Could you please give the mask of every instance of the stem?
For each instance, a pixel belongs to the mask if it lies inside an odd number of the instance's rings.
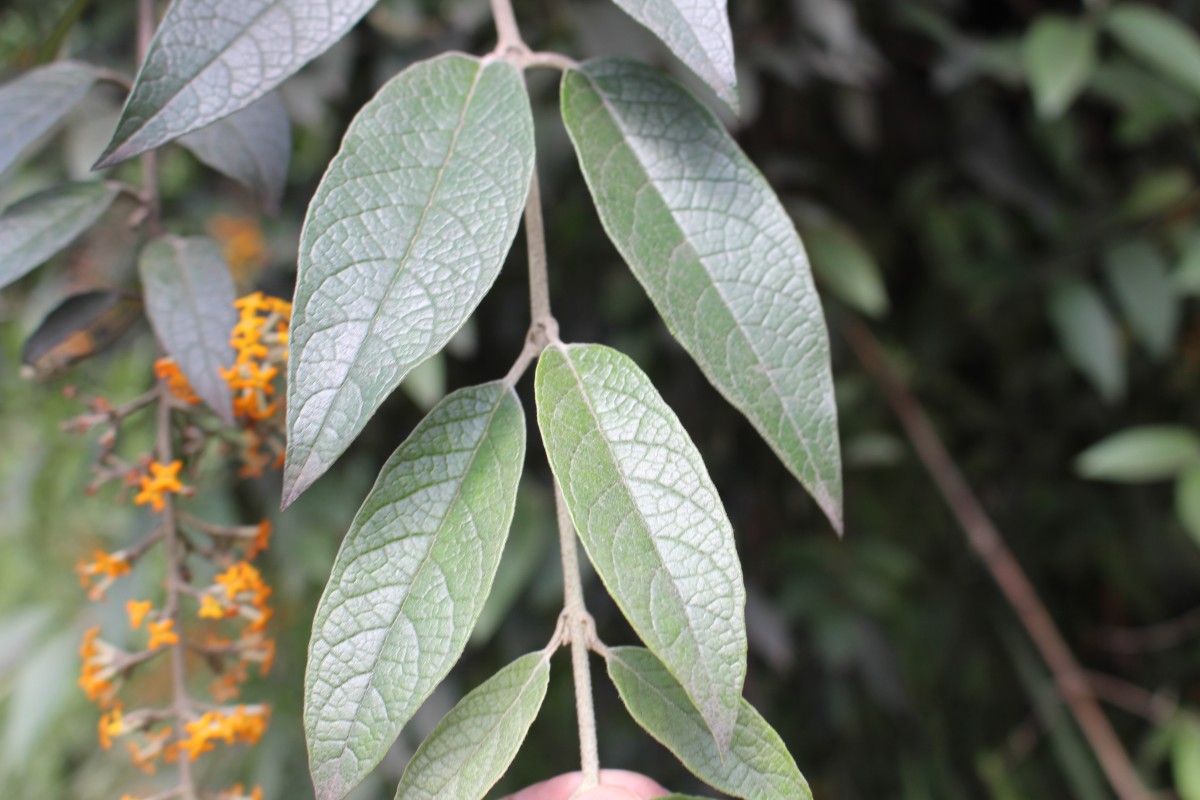
[[[576,542],[575,528],[567,510],[560,486],[555,480],[555,498],[563,569],[565,638],[570,642],[580,742],[582,781],[576,791],[577,795],[599,785],[599,760],[588,649],[594,637],[594,622],[585,605]]]
[[[521,36],[510,0],[490,0],[492,13],[497,31],[498,39],[496,49],[497,53],[503,54],[511,50],[523,50],[527,49]]]
[[[147,230],[151,236],[156,236],[161,231],[160,216],[160,200],[157,177],[157,153],[153,149],[140,156],[143,181],[143,201],[147,214],[146,220]],[[154,12],[154,0],[137,0],[137,55],[139,64],[144,62],[149,50],[155,27]]]
[[[549,320],[553,320],[550,303],[548,279],[548,264],[538,174],[535,166],[532,176],[524,217],[526,232],[529,268],[531,324],[535,327]]]
[[[181,546],[175,513],[174,496],[167,491],[164,495],[163,524],[165,554],[167,565],[165,612],[174,623],[173,628],[180,638],[179,643],[170,646],[170,661],[172,694],[177,740],[183,742],[187,737],[186,725],[191,711],[191,701],[187,691],[185,667],[185,652],[182,634],[182,617],[178,576],[180,569]],[[159,382],[160,397],[157,409],[156,458],[160,464],[170,464],[173,459],[171,443],[171,412],[170,391],[164,379]],[[197,794],[189,756],[182,751],[178,758],[180,781],[180,796],[187,800],[196,800]]]
[[[1121,742],[1099,706],[1091,684],[1052,619],[1034,587],[943,444],[927,414],[886,361],[879,343],[864,324],[854,319],[843,328],[847,340],[868,374],[880,386],[900,423],[971,545],[1003,593],[1053,674],[1059,694],[1068,705],[1117,795],[1122,800],[1144,800],[1150,797]]]

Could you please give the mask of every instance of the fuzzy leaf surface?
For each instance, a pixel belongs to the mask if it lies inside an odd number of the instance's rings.
[[[345,537],[315,616],[305,683],[305,724],[311,769],[319,800],[342,798],[379,762],[407,721],[459,658],[491,587],[512,518],[525,447],[524,415],[514,392],[500,381],[455,391],[436,406],[388,460]]]
[[[1107,29],[1128,52],[1160,73],[1175,80],[1195,93],[1200,95],[1200,40],[1192,30],[1178,18],[1162,10],[1143,3],[1120,3],[1114,5],[1103,17]]]
[[[1160,361],[1168,357],[1174,347],[1180,324],[1180,303],[1164,257],[1148,240],[1134,240],[1114,246],[1105,254],[1104,263],[1107,280],[1134,335],[1149,354]]]
[[[341,455],[387,396],[413,368],[441,349],[461,327],[497,277],[518,225],[532,174],[534,148],[530,107],[521,76],[511,65],[452,54],[414,65],[395,77],[358,113],[315,195],[302,231],[289,358],[288,439],[284,481],[284,506],[288,505]]]
[[[766,181],[711,113],[677,83],[647,67],[625,60],[605,59],[565,72],[562,89],[563,116],[605,229],[655,304],[674,336],[693,357],[711,383],[744,414],[813,497],[839,532],[842,524],[841,462],[828,340],[824,318],[803,245],[791,221]]]
[[[182,137],[179,142],[204,163],[252,190],[263,207],[271,213],[278,213],[286,179],[291,150],[291,128],[284,104],[277,93],[268,93],[238,112]]]
[[[654,654],[640,647],[612,647],[607,660],[609,673],[622,700],[636,721],[668,749],[696,776],[721,792],[748,800],[795,800],[812,797],[809,787],[777,733],[747,701],[739,698],[739,710],[728,754],[722,757],[688,695]]]
[[[538,418],[552,469],[561,486],[566,504],[591,561],[608,590],[643,641],[662,659],[692,700],[721,748],[729,745],[746,672],[745,591],[731,525],[698,451],[675,415],[632,359],[600,345],[551,346],[540,357],[535,382]]]
[[[1022,45],[1022,55],[1026,73],[1038,112],[1044,118],[1057,118],[1067,109],[1092,77],[1096,62],[1096,32],[1093,26],[1085,21],[1058,14],[1040,14],[1029,28]]]
[[[104,182],[87,182],[71,184],[46,190],[19,201],[0,213],[0,289],[19,279],[60,251],[101,218],[121,190],[117,184]]]
[[[162,20],[124,108],[113,139],[101,157],[98,166],[108,166],[197,130],[250,105],[343,37],[376,3],[372,0],[175,0]]]
[[[739,107],[734,51],[726,0],[615,0],[615,4],[661,39],[676,56],[712,88],[719,98],[737,114]]]
[[[61,61],[28,71],[0,87],[0,173],[4,172],[26,149],[64,117],[88,92],[97,79],[97,70],[89,65],[73,61]]]
[[[509,767],[542,705],[548,684],[549,656],[536,652],[522,656],[465,696],[432,731],[409,761],[396,793],[396,800],[481,800]]]
[[[236,354],[229,340],[239,315],[235,308],[236,289],[220,246],[211,238],[166,236],[149,243],[138,258],[147,315],[158,338],[165,350],[175,361],[197,394],[227,424],[233,424],[231,391],[220,370],[232,367]]]

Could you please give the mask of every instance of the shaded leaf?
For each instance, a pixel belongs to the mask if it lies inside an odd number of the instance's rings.
[[[871,317],[878,318],[886,315],[889,305],[886,290],[875,259],[853,232],[839,225],[805,227],[804,238],[812,267],[821,284],[849,306]]]
[[[210,238],[166,236],[151,242],[142,251],[138,265],[148,317],[165,352],[173,358],[197,395],[228,425],[233,425],[231,389],[220,371],[232,368],[236,354],[229,340],[239,317],[235,307],[236,289],[219,245]]]
[[[1175,506],[1176,514],[1185,529],[1196,543],[1200,547],[1200,465],[1194,465],[1184,469],[1176,478],[1175,489]]]
[[[524,416],[514,391],[500,381],[455,391],[438,404],[388,460],[345,537],[315,615],[305,683],[305,723],[312,774],[319,800],[343,797],[379,762],[401,729],[459,658],[491,586],[512,518],[525,447]]]
[[[604,226],[676,337],[719,391],[750,420],[840,531],[842,522],[842,487],[836,411],[824,318],[803,247],[790,220],[767,183],[713,115],[675,82],[644,66],[621,60],[599,60],[565,73],[561,92],[564,119]]]
[[[61,61],[28,71],[0,87],[0,172],[6,170],[26,149],[64,117],[84,98],[98,77],[98,71],[90,65],[73,61]]]
[[[1088,379],[1106,401],[1113,402],[1124,395],[1126,388],[1126,376],[1124,354],[1115,322],[1099,294],[1091,285],[1081,282],[1068,282],[1057,287],[1051,292],[1048,310],[1050,318],[1056,330],[1061,348],[1068,361]]]
[[[541,355],[535,378],[538,418],[552,469],[560,484],[567,507],[596,571],[634,629],[675,675],[693,701],[722,749],[729,746],[746,670],[745,591],[731,527],[701,457],[675,415],[633,361],[613,349],[597,345],[552,346]]]
[[[1158,250],[1146,241],[1133,241],[1114,247],[1105,254],[1105,268],[1107,278],[1125,317],[1137,339],[1149,354],[1160,360],[1168,356],[1174,347],[1180,320],[1179,302],[1164,259]]]
[[[1188,467],[1200,463],[1200,435],[1188,427],[1173,425],[1157,425],[1132,427],[1111,435],[1094,444],[1078,455],[1075,461],[1075,470],[1080,476],[1091,479],[1124,482],[1142,482],[1169,479]]]
[[[1096,63],[1096,33],[1093,27],[1085,21],[1056,14],[1043,13],[1038,16],[1025,35],[1023,46],[1023,57],[1025,69],[1039,115],[1046,118],[1057,118],[1065,111],[1090,79]]]
[[[1200,42],[1192,31],[1178,19],[1161,10],[1145,4],[1121,3],[1110,8],[1103,18],[1107,29],[1129,53],[1166,76],[1176,80],[1196,93],[1200,95]]]
[[[108,145],[97,166],[109,166],[208,125],[246,107],[338,41],[377,1],[371,0],[175,0],[163,18],[129,96],[112,142]]]
[[[68,296],[49,313],[25,342],[21,357],[28,376],[38,380],[45,380],[58,376],[71,366],[104,350],[127,330],[142,316],[142,303],[139,299],[115,290],[96,290]]]
[[[291,148],[291,127],[285,108],[277,93],[268,93],[247,107],[201,129],[180,138],[179,142],[207,165],[249,188],[267,211],[277,214],[286,181]]]
[[[73,241],[100,218],[122,190],[118,184],[106,182],[73,183],[47,190],[18,201],[0,214],[0,289],[24,276]]]
[[[1180,261],[1172,273],[1172,282],[1177,292],[1183,295],[1193,296],[1200,296],[1200,229],[1194,229],[1186,233],[1179,242],[1181,252]]]
[[[725,0],[614,0],[615,4],[661,39],[676,56],[712,88],[719,98],[737,114],[739,106],[733,42]]]
[[[668,749],[696,776],[721,792],[748,800],[794,800],[813,797],[808,785],[778,734],[748,702],[740,698],[736,723],[727,756],[722,756],[705,727],[703,720],[680,685],[652,653],[640,647],[610,647],[607,659],[609,673],[625,706],[637,722]]]
[[[385,398],[415,366],[442,348],[462,325],[494,282],[516,231],[532,174],[533,146],[531,111],[521,76],[511,65],[452,54],[414,65],[395,77],[358,113],[314,197],[302,232],[289,354],[288,437],[283,504],[285,508],[343,452]]]
[[[1200,718],[1191,713],[1183,713],[1171,725],[1171,765],[1175,788],[1181,800],[1200,800]]]
[[[547,689],[549,673],[549,654],[534,652],[517,659],[464,697],[443,719],[420,746],[407,766],[396,793],[396,799],[427,798],[431,800],[481,800],[510,765],[541,707]]]

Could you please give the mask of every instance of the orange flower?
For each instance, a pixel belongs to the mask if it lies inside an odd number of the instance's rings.
[[[202,618],[215,619],[223,619],[229,614],[216,598],[209,594],[204,594],[201,599],[201,604],[197,615]]]
[[[157,377],[166,381],[169,390],[174,397],[188,404],[198,404],[201,400],[194,392],[188,381],[173,358],[168,356],[156,360],[154,364],[154,370]]]
[[[169,618],[159,621],[152,621],[147,623],[147,628],[150,633],[148,648],[152,650],[162,646],[177,645],[180,641],[179,635],[174,631],[174,620]]]
[[[124,731],[124,726],[120,706],[118,705],[100,717],[98,725],[98,734],[99,742],[103,749],[110,749],[112,744],[112,737],[120,736]]]
[[[212,236],[221,243],[224,255],[232,273],[239,282],[246,280],[266,263],[268,252],[261,227],[255,219],[248,217],[238,217],[227,215],[216,215],[209,224],[209,230]]]
[[[105,591],[113,582],[117,578],[130,572],[131,567],[127,554],[119,551],[110,555],[100,550],[95,550],[91,562],[82,561],[78,562],[75,568],[82,587],[89,589],[89,599],[95,601],[103,599]],[[99,576],[99,580],[94,586],[91,580]]]
[[[246,559],[252,559],[267,549],[272,531],[272,523],[268,520],[263,520],[258,526],[254,537],[246,551]]]
[[[113,662],[115,651],[110,645],[99,640],[99,626],[86,630],[79,651],[80,657],[83,659],[78,684],[84,691],[89,700],[97,703],[103,708],[110,706],[115,696],[116,689],[111,680],[115,673]]]
[[[149,466],[151,474],[142,476],[140,480],[141,491],[135,496],[134,502],[138,505],[150,504],[155,511],[161,511],[164,507],[164,492],[179,493],[185,490],[178,477],[179,473],[182,468],[182,461],[176,460],[166,465],[156,462],[151,462]]]
[[[141,601],[129,600],[126,604],[126,608],[129,618],[131,627],[135,629],[140,627],[147,614],[151,611],[152,607],[151,601]]]

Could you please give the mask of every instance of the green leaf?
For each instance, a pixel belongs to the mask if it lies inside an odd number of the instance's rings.
[[[614,0],[616,5],[661,39],[679,59],[701,78],[735,114],[739,112],[739,104],[733,42],[725,0]]]
[[[1089,380],[1105,400],[1111,403],[1125,395],[1126,379],[1124,355],[1116,324],[1098,292],[1088,283],[1073,281],[1058,286],[1051,292],[1048,311],[1057,333],[1060,345],[1068,361]]]
[[[1191,713],[1183,713],[1171,725],[1171,764],[1175,787],[1180,800],[1200,800],[1200,718]]]
[[[549,673],[549,653],[534,652],[517,659],[464,697],[432,731],[410,760],[397,789],[396,799],[425,798],[432,800],[481,800],[509,767],[540,709],[547,689]]]
[[[730,523],[700,455],[677,418],[632,359],[598,344],[549,347],[541,356],[535,379],[538,419],[551,466],[592,564],[633,628],[675,675],[695,704],[722,750],[728,746],[737,714],[746,667],[745,590]]]
[[[231,391],[220,370],[231,368],[236,355],[229,339],[239,317],[234,305],[237,291],[219,245],[207,237],[184,238],[167,236],[151,242],[143,250],[138,261],[147,315],[165,352],[174,359],[197,395],[227,424],[233,424]]]
[[[92,290],[67,296],[47,314],[21,347],[22,373],[36,380],[45,380],[58,376],[75,364],[105,350],[127,330],[143,318],[143,304],[140,298],[120,290]]]
[[[345,537],[315,615],[306,675],[305,722],[311,769],[319,800],[342,798],[378,763],[407,721],[459,658],[489,592],[512,518],[525,449],[524,416],[515,393],[501,381],[455,391],[438,404],[388,460]]]
[[[529,101],[519,72],[509,64],[453,54],[416,64],[389,81],[355,118],[311,203],[301,239],[289,358],[288,435],[283,504],[285,508],[331,465],[410,370],[441,349],[467,319],[496,278],[516,232],[532,174],[534,145]]]
[[[713,115],[678,84],[647,67],[623,60],[602,60],[565,72],[562,89],[563,116],[605,229],[646,290],[672,332],[720,392],[745,415],[815,499],[839,532],[842,524],[842,486],[836,410],[824,319],[803,246],[788,216],[766,182]]]
[[[1200,465],[1195,465],[1182,470],[1176,479],[1175,488],[1175,508],[1177,516],[1186,530],[1199,547],[1200,545]]]
[[[1190,29],[1173,16],[1146,4],[1122,4],[1111,7],[1104,18],[1107,29],[1130,54],[1200,95],[1200,42]]]
[[[116,133],[96,166],[109,166],[204,127],[250,105],[342,38],[377,1],[367,0],[176,0],[170,7],[158,29],[121,116]]]
[[[1043,118],[1056,118],[1065,111],[1091,78],[1096,63],[1096,31],[1085,21],[1056,14],[1040,14],[1028,30],[1023,41],[1023,57],[1025,69],[1038,112]]]
[[[73,241],[101,217],[122,190],[118,184],[106,182],[88,182],[71,184],[46,190],[17,202],[0,214],[0,289],[24,276]]]
[[[290,123],[282,101],[276,93],[269,93],[240,111],[180,138],[178,142],[204,163],[252,190],[263,207],[272,214],[278,213],[286,180],[291,148],[291,134]]]
[[[1084,478],[1121,482],[1148,482],[1172,478],[1183,470],[1200,462],[1200,435],[1188,427],[1176,425],[1156,425],[1132,427],[1111,435],[1093,445],[1077,456],[1075,463],[1075,471]]]
[[[93,66],[74,61],[61,61],[26,72],[0,88],[0,173],[4,172],[31,145],[71,111],[79,101],[83,99],[97,79],[99,73]]]
[[[888,296],[875,259],[853,232],[839,225],[804,227],[804,238],[812,267],[819,281],[837,297],[851,307],[871,317],[878,318],[886,314],[889,307]]]
[[[1106,276],[1127,321],[1135,336],[1149,354],[1160,361],[1172,352],[1178,331],[1180,319],[1179,302],[1164,259],[1160,252],[1147,241],[1132,241],[1114,247],[1105,254]]]
[[[1172,283],[1179,294],[1186,296],[1200,296],[1200,229],[1191,229],[1179,239],[1180,259],[1172,274]]]
[[[705,727],[703,720],[682,688],[658,659],[647,650],[636,647],[610,647],[607,659],[609,673],[624,704],[637,722],[668,749],[696,776],[721,792],[748,800],[795,800],[812,797],[809,787],[779,736],[753,707],[741,697],[728,754],[722,757]]]

